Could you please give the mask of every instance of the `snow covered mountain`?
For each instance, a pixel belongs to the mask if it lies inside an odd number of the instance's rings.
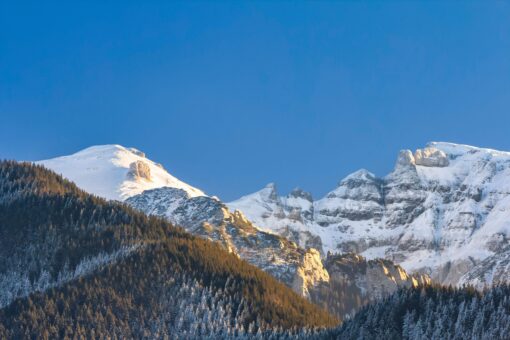
[[[297,190],[284,197],[279,196],[274,185],[269,185],[260,191],[227,204],[232,209],[242,210],[249,219],[259,226],[286,236],[304,246],[321,244],[323,252],[356,252],[368,258],[386,258],[394,261],[410,272],[426,272],[439,282],[456,284],[461,283],[490,284],[495,276],[498,281],[509,281],[510,275],[505,270],[509,258],[510,210],[510,153],[458,144],[434,142],[414,152],[404,150],[400,152],[394,170],[384,178],[379,178],[363,169],[348,176],[339,183],[338,187],[319,200],[313,201],[309,195]]]
[[[321,238],[313,229],[314,205],[311,194],[305,192],[298,188],[294,189],[290,194],[284,197],[279,197],[275,183],[270,183],[266,187],[259,191],[250,195],[245,196],[238,200],[227,204],[230,209],[243,211],[249,219],[261,229],[280,234],[306,248],[312,247],[322,251],[323,247]]]
[[[162,187],[170,187],[184,190],[191,196],[201,196],[205,195],[202,191],[183,182],[174,177],[165,170],[162,165],[146,158],[144,153],[134,148],[128,148],[118,145],[101,145],[87,148],[71,155],[35,162],[48,168],[76,183],[79,187],[88,192],[107,199],[123,200],[146,190]]]
[[[38,162],[73,181],[84,190],[102,197],[124,201],[135,208],[148,214],[162,217],[194,234],[219,243],[230,252],[265,271],[286,284],[300,294],[325,307],[338,316],[342,317],[370,301],[395,291],[398,287],[430,283],[427,276],[411,276],[393,264],[378,262],[368,262],[359,256],[354,260],[346,260],[348,256],[335,262],[331,258],[322,260],[320,252],[313,248],[321,249],[320,237],[312,234],[305,229],[297,231],[288,227],[288,235],[280,235],[270,230],[262,230],[247,219],[240,210],[231,210],[217,198],[207,196],[200,190],[192,187],[172,176],[159,165],[146,158],[144,154],[137,150],[116,145],[90,147],[73,155]],[[299,214],[295,216],[291,213],[290,217],[300,221],[311,218],[311,196],[296,189],[285,201],[287,205],[295,206]],[[307,247],[302,247],[286,238],[307,238]],[[348,303],[337,303],[346,296],[353,300]]]
[[[311,195],[300,189],[295,189],[286,196],[279,196],[273,183],[260,191],[227,204],[228,210],[222,203],[172,176],[160,165],[148,159],[138,150],[117,145],[94,146],[72,155],[38,162],[73,181],[86,191],[110,199],[124,200],[142,194],[135,202],[145,212],[163,216],[189,230],[220,241],[243,258],[248,258],[248,252],[232,241],[232,235],[219,231],[235,217],[246,216],[257,236],[265,239],[276,238],[276,234],[296,243],[299,249],[316,248],[324,258],[327,252],[337,253],[354,252],[369,259],[384,258],[392,260],[410,272],[428,273],[438,282],[455,284],[470,283],[480,285],[509,280],[506,268],[510,254],[508,236],[510,228],[510,153],[449,143],[430,143],[427,147],[415,151],[405,150],[400,152],[394,170],[384,178],[379,178],[365,170],[360,170],[344,178],[335,189],[319,200],[313,200]],[[264,260],[251,257],[252,263],[258,261],[262,267],[269,265],[270,250]],[[204,226],[214,225],[213,231],[206,236]]]

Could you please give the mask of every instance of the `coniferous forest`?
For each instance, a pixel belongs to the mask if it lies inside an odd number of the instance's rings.
[[[434,285],[426,287],[402,289],[376,303],[370,304],[363,308],[350,320],[337,329],[320,332],[315,338],[364,339],[469,339],[510,339],[510,285],[501,285],[481,292],[469,287],[460,288],[444,287]]]

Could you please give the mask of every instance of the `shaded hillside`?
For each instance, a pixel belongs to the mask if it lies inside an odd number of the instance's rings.
[[[74,334],[90,335],[93,327],[97,333],[127,337],[154,336],[174,331],[183,334],[215,334],[219,332],[248,331],[256,332],[259,328],[317,326],[335,325],[336,320],[317,307],[309,303],[269,275],[226,252],[219,245],[194,237],[158,218],[150,218],[123,205],[106,201],[86,194],[59,176],[38,166],[0,161],[0,301],[4,307],[0,312],[0,335],[7,337],[27,336],[41,334],[53,337]],[[206,322],[211,329],[199,329],[197,325]]]
[[[438,286],[430,286],[419,288],[404,288],[378,302],[369,305],[360,310],[351,320],[345,322],[341,327],[324,331],[312,338],[371,339],[508,339],[510,332],[510,285],[501,285],[480,293],[472,288],[450,288]]]
[[[411,287],[426,286],[431,284],[430,278],[426,275],[414,274],[409,274],[399,266],[388,260],[382,259],[368,260],[359,255],[348,253],[344,254],[328,254],[324,261],[324,267],[329,274],[329,280],[321,283],[310,290],[310,300],[318,305],[322,306],[332,314],[343,318],[352,316],[363,306],[371,302],[377,301],[404,287]]]

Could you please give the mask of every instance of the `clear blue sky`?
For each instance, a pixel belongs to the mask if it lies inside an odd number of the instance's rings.
[[[190,4],[150,1],[146,6],[127,1],[43,2],[1,1],[0,6],[0,159],[37,160],[72,153],[90,145],[115,143],[139,148],[180,178],[228,201],[255,190],[274,180],[283,193],[298,185],[318,196],[333,188],[342,177],[362,167],[382,176],[392,169],[399,149],[420,147],[434,139],[510,150],[510,3],[493,1],[401,1],[278,3],[271,1],[259,3],[223,2],[216,4],[195,2]]]

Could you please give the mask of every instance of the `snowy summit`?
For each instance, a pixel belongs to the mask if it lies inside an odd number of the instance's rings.
[[[204,192],[181,181],[170,174],[159,164],[147,159],[144,153],[134,148],[128,148],[118,145],[101,145],[87,148],[71,155],[35,162],[48,168],[76,183],[79,187],[88,192],[107,199],[122,200],[141,193],[145,190],[166,187],[181,189],[187,192],[191,197],[204,196]]]

